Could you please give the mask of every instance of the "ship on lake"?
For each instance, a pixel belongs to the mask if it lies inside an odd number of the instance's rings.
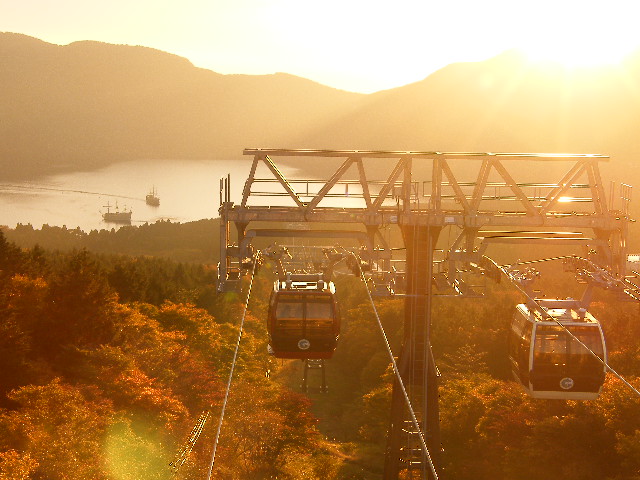
[[[131,224],[131,219],[132,213],[131,209],[127,210],[125,206],[124,210],[120,211],[117,202],[114,211],[111,211],[111,207],[109,203],[104,207],[108,210],[104,213],[102,213],[103,220],[108,223]]]
[[[160,199],[157,195],[157,192],[155,187],[153,187],[151,191],[147,194],[145,200],[146,200],[146,204],[152,206],[156,206],[156,207],[160,205]]]

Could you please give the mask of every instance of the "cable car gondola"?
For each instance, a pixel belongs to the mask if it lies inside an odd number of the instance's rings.
[[[335,295],[335,287],[332,281],[324,281],[321,274],[292,274],[288,273],[285,280],[275,281],[270,300],[267,325],[270,342],[269,350],[276,358],[295,359],[330,359],[336,347],[340,328],[340,320]]]
[[[583,308],[579,308],[574,300],[538,300],[543,306],[544,312],[523,304],[518,304],[511,326],[509,353],[514,379],[522,385],[527,393],[533,398],[552,399],[587,400],[597,399],[605,379],[607,358],[606,346],[600,323]],[[603,362],[594,357],[589,350],[596,354]],[[568,332],[577,338],[580,342],[573,338]]]

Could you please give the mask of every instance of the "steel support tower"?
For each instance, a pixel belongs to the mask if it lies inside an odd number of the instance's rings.
[[[474,296],[479,294],[465,279],[465,271],[495,275],[482,256],[491,244],[579,245],[594,263],[603,267],[613,276],[624,279],[630,186],[621,186],[619,206],[607,200],[598,165],[609,158],[599,155],[326,150],[246,149],[243,154],[254,157],[238,204],[231,200],[229,177],[220,181],[220,254],[218,291],[235,290],[251,262],[256,238],[322,237],[343,242],[357,240],[361,260],[371,267],[370,278],[402,277],[403,290],[385,290],[405,297],[403,346],[398,358],[400,374],[436,470],[441,468],[438,400],[438,372],[431,349],[431,305],[434,295]],[[419,435],[409,418],[407,406],[397,379],[393,388],[384,478],[394,480],[405,470],[405,478],[433,479],[417,439]],[[404,271],[391,268],[392,250],[380,230],[392,226],[400,229],[406,254]],[[324,167],[323,179],[298,179],[294,173],[311,161]],[[444,247],[445,260],[435,272],[434,253],[446,228],[454,233],[452,243]],[[236,227],[233,241],[231,223]]]

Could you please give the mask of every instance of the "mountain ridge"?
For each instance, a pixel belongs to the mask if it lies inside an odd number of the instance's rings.
[[[20,34],[0,33],[0,89],[0,111],[4,120],[0,126],[0,163],[6,176],[26,177],[68,169],[90,169],[116,162],[136,159],[239,158],[246,147],[316,148],[463,151],[506,151],[596,153],[610,155],[615,161],[614,174],[628,172],[640,150],[640,50],[617,68],[571,70],[556,64],[534,64],[512,49],[485,61],[453,63],[414,83],[370,94],[343,91],[285,73],[266,75],[221,74],[194,66],[188,59],[150,48],[79,40],[63,47]]]
[[[281,144],[287,133],[312,129],[314,124],[339,109],[348,108],[360,95],[323,86],[313,81],[286,74],[260,76],[238,75],[227,76],[193,66],[187,59],[149,48],[114,45],[97,42],[77,42],[64,46],[56,46],[30,37],[0,33],[0,55],[4,63],[0,73],[0,110],[5,121],[0,126],[0,162],[7,176],[27,176],[64,169],[86,169],[121,161],[144,158],[232,158],[240,156],[244,147],[253,144]]]

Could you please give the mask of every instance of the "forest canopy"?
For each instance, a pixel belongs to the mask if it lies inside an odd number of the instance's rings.
[[[80,248],[61,252],[36,247],[20,248],[0,235],[0,422],[0,479],[123,479],[206,478],[217,421],[244,306],[244,294],[215,294],[215,269],[196,262],[183,263],[149,255],[117,255]],[[505,285],[489,285],[486,300],[437,299],[433,306],[433,349],[439,369],[443,478],[523,480],[544,479],[583,480],[636,480],[640,478],[640,401],[620,380],[609,374],[599,400],[583,402],[529,399],[511,378],[507,356],[507,331],[519,294]],[[276,361],[266,353],[265,311],[273,277],[264,266],[255,279],[213,477],[221,479],[381,479],[392,381],[388,359],[365,290],[356,277],[337,277],[336,287],[343,314],[343,328],[334,358],[328,363],[329,393],[299,393],[300,361]],[[639,317],[637,304],[623,303],[607,291],[597,295],[590,311],[603,323],[612,366],[638,388],[640,371]],[[395,353],[401,349],[403,300],[397,299],[376,300],[376,308]],[[204,412],[209,412],[209,420],[191,455],[176,473],[170,466]]]

